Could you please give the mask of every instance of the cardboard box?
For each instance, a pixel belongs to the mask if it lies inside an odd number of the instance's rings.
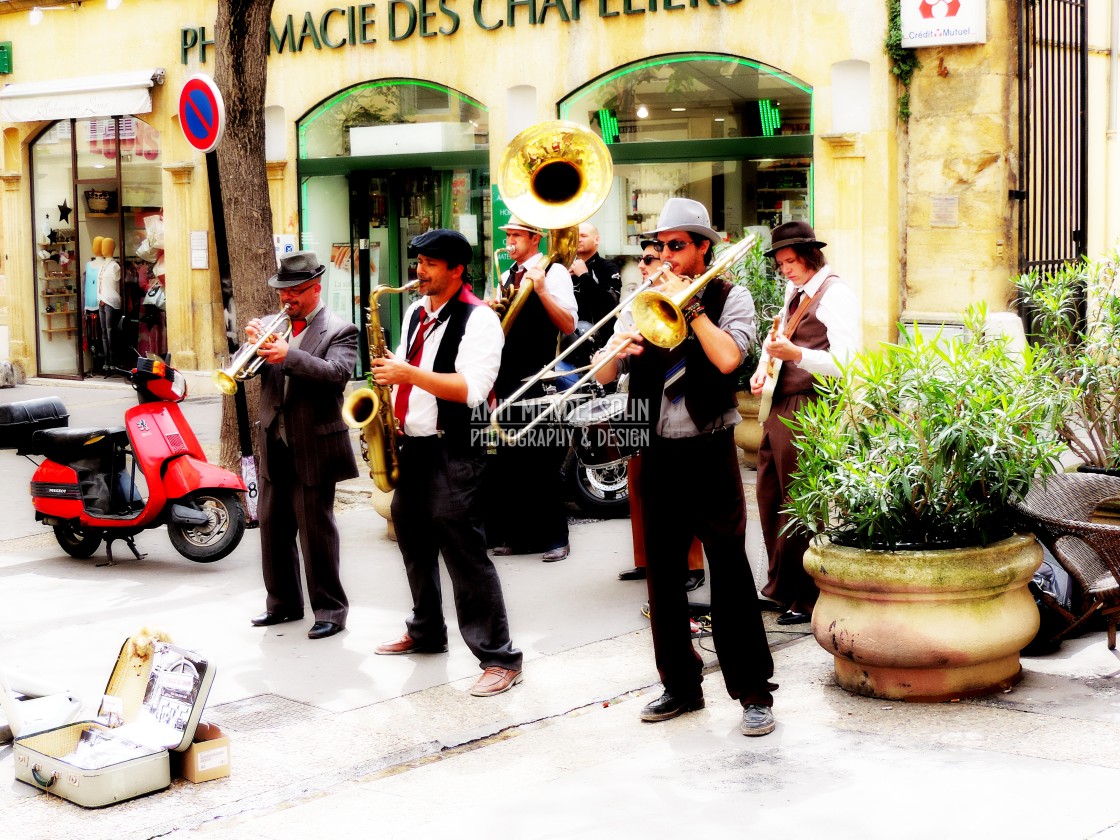
[[[199,728],[195,741],[182,753],[179,772],[182,777],[196,784],[230,776],[230,740],[216,726],[210,725],[207,730],[204,723]]]
[[[126,639],[109,680],[99,720],[79,722],[16,739],[13,746],[16,779],[86,807],[101,807],[166,788],[171,784],[169,750],[185,751],[191,744],[215,674],[215,667],[195,653],[163,642],[151,642],[152,654],[140,661],[128,655],[130,641]]]

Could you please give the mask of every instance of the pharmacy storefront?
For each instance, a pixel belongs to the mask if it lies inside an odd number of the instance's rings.
[[[408,281],[407,241],[430,226],[460,229],[476,248],[471,275],[479,292],[492,282],[505,212],[493,174],[508,142],[527,126],[562,117],[588,127],[605,141],[615,165],[608,198],[590,220],[601,232],[600,254],[626,262],[639,252],[640,233],[652,227],[666,199],[681,195],[702,201],[729,242],[793,219],[810,220],[830,246],[829,254],[869,309],[870,338],[885,337],[898,309],[894,86],[881,49],[886,13],[880,0],[826,6],[810,2],[575,0],[405,0],[337,7],[277,0],[272,13],[264,149],[277,245],[312,249],[328,267],[325,298],[332,309],[360,324],[370,289]],[[173,105],[187,76],[215,72],[214,3],[157,4],[138,0],[112,10],[89,3],[58,9],[39,24],[80,44],[105,26],[143,41],[145,58],[164,72],[150,87],[151,107],[29,120],[0,116],[5,138],[2,215],[12,354],[31,374],[76,377],[95,375],[114,352],[95,331],[105,319],[88,275],[93,259],[109,260],[120,269],[121,345],[170,354],[176,365],[204,372],[219,364],[226,351],[220,284],[213,260],[198,260],[199,232],[212,249],[205,160],[183,141]],[[8,14],[13,38],[11,83],[73,86],[75,80],[58,80],[55,63],[31,50],[25,15]],[[382,296],[381,323],[395,336],[402,306],[399,296]],[[124,52],[102,56],[105,72],[140,73]],[[144,301],[154,284],[164,291],[162,317],[148,321]]]

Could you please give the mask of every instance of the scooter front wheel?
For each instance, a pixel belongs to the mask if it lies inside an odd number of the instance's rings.
[[[102,537],[99,533],[89,530],[76,521],[70,520],[54,526],[53,530],[59,544],[66,553],[75,558],[82,559],[87,559],[95,553],[102,543]]]
[[[227,556],[239,545],[245,530],[245,514],[237,493],[217,491],[200,491],[191,495],[187,500],[191,506],[207,515],[208,521],[205,525],[175,522],[168,522],[168,534],[174,548],[184,557],[197,562],[214,562]]]

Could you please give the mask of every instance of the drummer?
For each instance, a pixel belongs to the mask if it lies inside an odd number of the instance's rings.
[[[646,576],[646,551],[643,530],[643,507],[637,489],[638,477],[641,471],[641,457],[639,453],[628,461],[627,482],[631,519],[634,563],[632,567],[625,569],[618,574],[618,579],[623,581],[644,580]],[[685,583],[685,591],[693,591],[704,585],[706,579],[702,543],[694,536],[689,550],[688,561],[688,571]],[[662,265],[660,244],[655,240],[642,240],[642,253],[638,260],[638,267],[643,280],[649,278]],[[627,311],[626,316],[615,321],[615,335],[633,327],[633,320]],[[659,284],[660,276],[654,282],[655,287]],[[642,612],[649,612],[644,607]]]

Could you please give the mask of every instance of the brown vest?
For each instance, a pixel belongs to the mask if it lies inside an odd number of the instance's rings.
[[[816,316],[817,309],[827,290],[838,277],[830,274],[821,286],[790,338],[795,345],[805,349],[826,350],[830,348],[826,327]],[[780,370],[775,390],[775,399],[784,398],[800,393],[814,393],[816,380],[813,374],[802,369],[792,362],[785,362]]]

